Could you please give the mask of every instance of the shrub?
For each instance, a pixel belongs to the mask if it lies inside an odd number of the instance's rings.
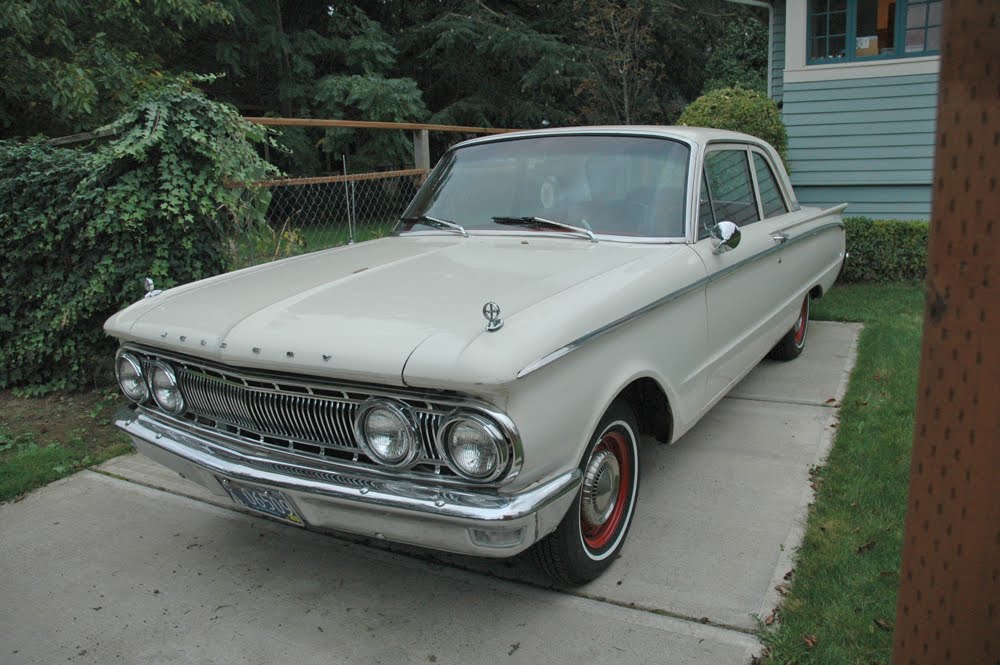
[[[846,227],[846,243],[849,257],[841,279],[846,282],[889,282],[919,280],[925,278],[927,261],[928,223],[919,221],[887,220],[875,220],[864,217],[848,217],[844,219]]]
[[[701,96],[685,108],[678,121],[679,125],[707,127],[743,132],[767,141],[776,149],[787,167],[787,132],[776,103],[762,92],[741,88],[730,87],[712,91]]]
[[[235,108],[210,101],[188,83],[170,82],[153,91],[110,126],[115,138],[92,151],[51,147],[38,140],[27,143],[0,142],[0,303],[0,388],[29,386],[31,392],[81,387],[93,381],[100,364],[108,365],[115,344],[103,334],[102,325],[108,315],[142,296],[141,279],[150,275],[161,288],[219,273],[226,268],[226,240],[236,225],[262,225],[264,213],[244,189],[227,189],[226,180],[256,180],[273,170],[257,155],[253,143],[267,140],[266,130],[243,120]]]

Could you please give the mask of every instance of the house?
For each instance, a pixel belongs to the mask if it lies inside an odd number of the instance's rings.
[[[769,95],[780,104],[789,135],[789,162],[796,193],[803,204],[824,206],[849,201],[848,214],[878,218],[929,219],[930,213],[943,1],[935,0],[735,0],[744,4],[766,7],[770,12]]]

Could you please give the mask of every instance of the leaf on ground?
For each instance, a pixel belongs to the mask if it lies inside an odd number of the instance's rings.
[[[891,623],[890,623],[884,619],[879,618],[874,619],[874,623],[880,628],[887,631],[892,631],[893,627]]]
[[[828,404],[832,404],[836,402],[836,399],[831,397],[832,398],[829,398],[823,403]]]
[[[765,619],[764,622],[765,625],[769,626],[773,624],[777,618],[778,610],[776,607]]]
[[[859,555],[865,554],[873,550],[876,546],[876,541],[870,541],[860,546],[856,550]]]
[[[786,580],[790,580],[793,575],[794,575],[795,571],[795,569],[793,568],[784,574],[783,579]]]
[[[780,584],[775,587],[775,589],[778,593],[783,596],[787,596],[790,592],[790,587],[786,584]]]
[[[813,648],[817,645],[818,639],[814,634],[803,634],[802,637],[803,641],[808,648]]]

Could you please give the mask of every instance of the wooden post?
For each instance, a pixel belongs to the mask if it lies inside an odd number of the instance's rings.
[[[1000,85],[1000,4],[994,0],[951,0],[945,4],[925,314],[919,388],[892,662],[896,665],[927,664],[971,665],[1000,662],[1000,407],[1000,246]]]
[[[429,135],[429,131],[426,129],[418,129],[413,132],[414,161],[415,169],[430,169]]]

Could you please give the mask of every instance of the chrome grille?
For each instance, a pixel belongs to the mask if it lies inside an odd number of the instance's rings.
[[[198,416],[264,435],[320,444],[325,447],[354,451],[358,449],[351,426],[359,402],[349,400],[289,393],[252,387],[185,368],[178,373],[181,390],[188,403],[188,410]],[[433,436],[432,430],[427,429],[426,434]]]
[[[238,439],[249,451],[281,451],[293,455],[295,460],[313,460],[317,462],[345,462],[374,468],[378,466],[358,445],[353,432],[354,417],[360,405],[377,393],[361,388],[302,383],[299,379],[246,374],[221,366],[210,365],[173,356],[144,354],[141,361],[148,374],[156,357],[165,358],[174,365],[180,389],[185,399],[184,419],[202,428],[207,428]],[[393,399],[405,403],[414,418],[421,444],[422,454],[411,471],[419,475],[458,477],[439,456],[435,443],[439,425],[454,405],[392,395]]]

